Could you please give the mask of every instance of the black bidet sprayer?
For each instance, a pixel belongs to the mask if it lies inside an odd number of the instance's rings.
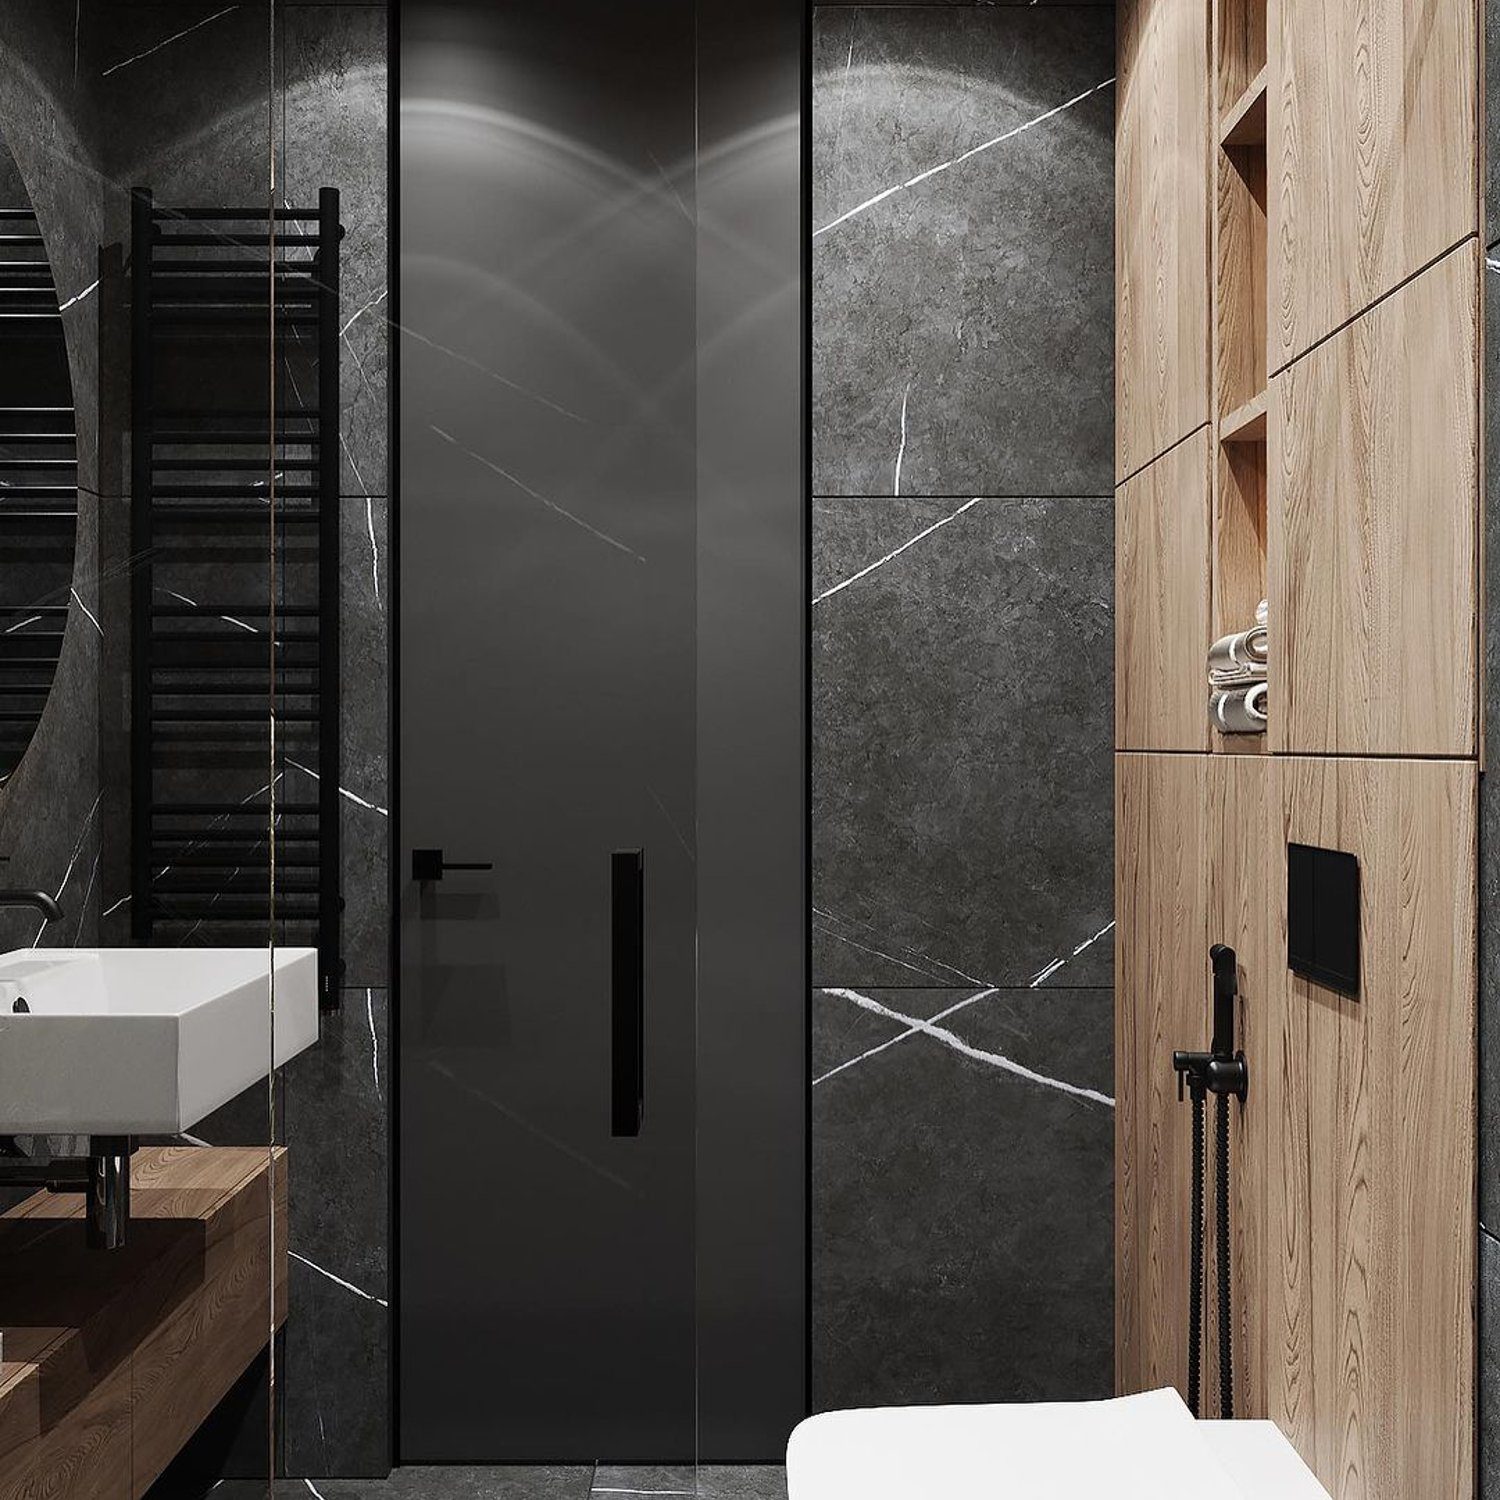
[[[1220,1385],[1220,1417],[1233,1418],[1229,1216],[1229,1098],[1246,1099],[1249,1074],[1243,1052],[1234,1050],[1234,1012],[1237,987],[1237,960],[1233,948],[1217,943],[1210,950],[1213,978],[1213,1032],[1210,1052],[1173,1052],[1173,1066],[1178,1078],[1178,1095],[1181,1100],[1185,1081],[1193,1108],[1188,1376],[1188,1404],[1194,1417],[1199,1416],[1200,1356],[1202,1333],[1205,1100],[1208,1093],[1216,1095],[1216,1220]]]

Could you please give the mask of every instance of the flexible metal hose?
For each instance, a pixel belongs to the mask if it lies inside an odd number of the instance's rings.
[[[1192,1094],[1192,1183],[1191,1192],[1189,1344],[1188,1349],[1188,1405],[1195,1419],[1199,1414],[1200,1356],[1202,1321],[1203,1265],[1203,1230],[1205,1101],[1201,1092],[1195,1088]]]
[[[1233,1418],[1233,1380],[1232,1367],[1230,1216],[1229,1137],[1230,1123],[1228,1094],[1218,1094],[1216,1114],[1217,1200],[1216,1236],[1217,1240],[1220,1386],[1220,1418],[1226,1420]]]

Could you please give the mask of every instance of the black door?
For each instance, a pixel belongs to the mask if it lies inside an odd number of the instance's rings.
[[[399,1442],[404,1461],[688,1461],[693,1447],[695,616],[694,424],[693,23],[690,5],[407,2],[401,9],[398,590],[400,1059]]]

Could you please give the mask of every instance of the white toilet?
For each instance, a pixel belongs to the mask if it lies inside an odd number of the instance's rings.
[[[806,1419],[792,1432],[787,1451],[788,1500],[1084,1500],[1328,1500],[1327,1494],[1274,1423],[1266,1421],[1195,1421],[1177,1392],[1169,1388],[1107,1401],[881,1408],[829,1412]]]

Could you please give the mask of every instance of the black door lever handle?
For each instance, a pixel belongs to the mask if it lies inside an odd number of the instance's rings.
[[[446,862],[441,849],[423,849],[412,850],[412,880],[419,882],[441,881],[445,871],[486,871],[494,869],[493,862]]]

